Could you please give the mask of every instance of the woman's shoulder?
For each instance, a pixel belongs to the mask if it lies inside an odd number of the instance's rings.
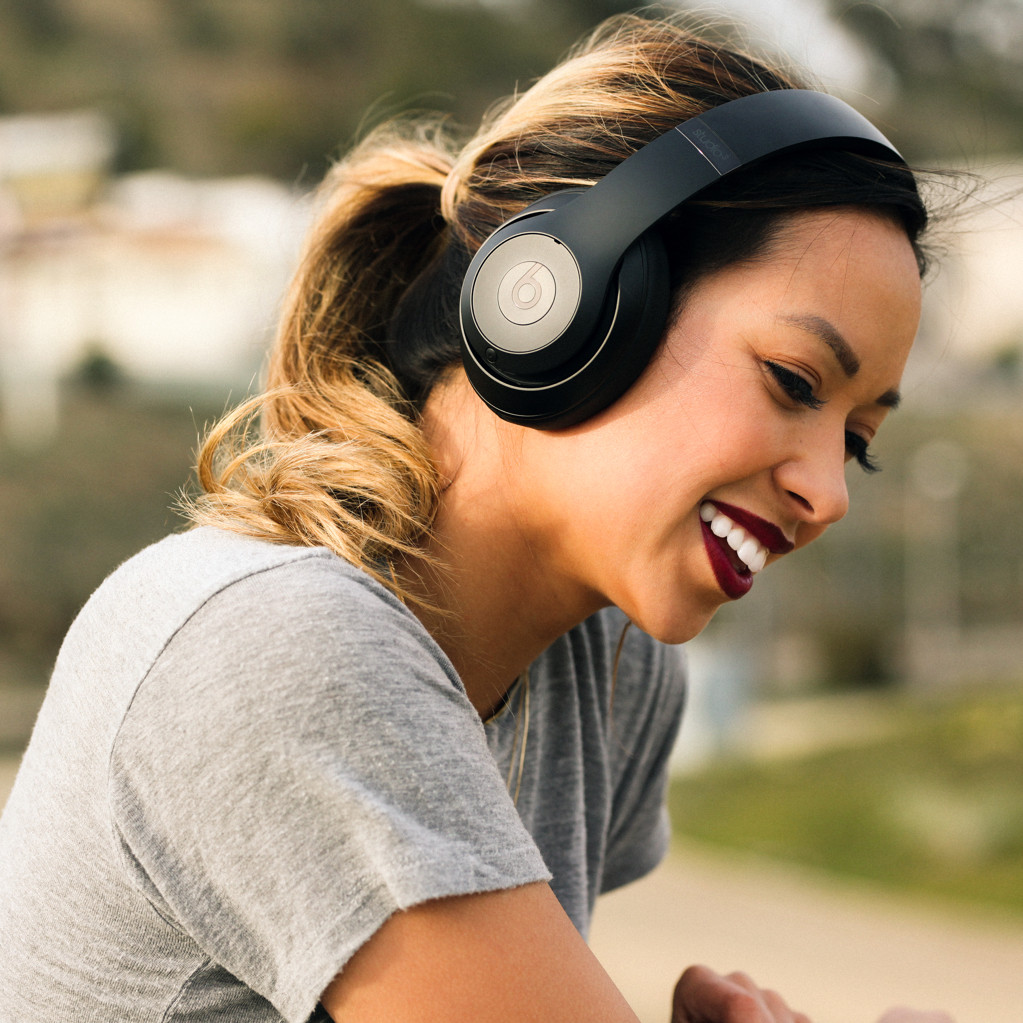
[[[153,593],[163,600],[178,593],[188,600],[212,595],[238,582],[271,573],[278,580],[284,579],[279,570],[298,565],[295,575],[303,573],[362,591],[379,601],[389,602],[390,594],[367,573],[324,548],[269,542],[215,527],[205,526],[170,535],[141,551],[121,565],[104,583],[104,587],[122,592]]]
[[[393,595],[366,572],[323,547],[305,547],[259,540],[214,527],[201,527],[167,537],[145,549],[118,567],[95,593],[91,602],[127,605],[133,613],[170,616],[189,613],[229,591],[244,599],[247,594],[253,603],[248,612],[257,617],[270,605],[277,613],[284,613],[292,601],[302,604],[304,615],[315,615],[324,601],[332,602],[331,612],[336,614],[338,601],[364,613],[392,611],[403,617],[412,617]],[[273,595],[270,602],[260,599]]]
[[[84,649],[92,660],[114,657],[123,665],[125,657],[135,660],[135,676],[142,675],[159,659],[165,662],[172,647],[202,662],[214,648],[242,664],[262,663],[271,671],[285,661],[293,665],[343,657],[348,663],[378,658],[386,651],[408,660],[420,659],[443,676],[453,676],[447,660],[414,615],[369,574],[324,548],[298,547],[256,540],[209,526],[168,537],[136,554],[109,576],[83,609],[65,642],[64,655],[81,661]]]

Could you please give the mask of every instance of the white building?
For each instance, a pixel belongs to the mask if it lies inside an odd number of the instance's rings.
[[[258,370],[308,216],[306,200],[273,181],[251,178],[196,182],[164,173],[138,174],[110,181],[106,175],[114,143],[90,114],[67,117],[0,119],[0,295],[0,398],[7,435],[27,439],[49,435],[56,426],[58,381],[91,353],[102,352],[133,379],[246,388]]]

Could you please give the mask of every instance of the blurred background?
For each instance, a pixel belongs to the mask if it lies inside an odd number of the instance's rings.
[[[544,72],[583,32],[630,4],[599,0],[0,0],[0,801],[28,736],[60,638],[89,593],[120,560],[183,523],[172,508],[205,425],[256,387],[278,304],[309,216],[308,195],[331,161],[368,127],[402,110],[438,110],[470,128],[493,101]],[[933,187],[937,206],[957,210],[934,234],[938,258],[901,408],[876,445],[884,472],[852,475],[853,512],[814,547],[759,578],[756,597],[724,610],[692,648],[694,687],[672,795],[680,840],[809,867],[968,912],[989,912],[1023,932],[1023,347],[1023,59],[1023,0],[715,0],[692,5],[709,30],[793,62],[880,124],[915,165],[959,172]]]

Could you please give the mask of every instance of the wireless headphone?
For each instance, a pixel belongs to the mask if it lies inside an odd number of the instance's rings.
[[[758,93],[727,102],[681,124],[636,151],[591,188],[559,191],[533,204],[498,228],[481,246],[465,274],[460,301],[463,364],[474,389],[498,416],[516,423],[546,428],[573,425],[609,406],[634,382],[650,359],[665,328],[670,302],[667,255],[655,226],[672,211],[721,177],[775,154],[807,149],[845,149],[903,163],[892,144],[858,112],[834,96],[803,90],[783,90]]]

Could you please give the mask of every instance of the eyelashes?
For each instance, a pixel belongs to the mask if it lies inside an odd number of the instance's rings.
[[[805,408],[816,411],[824,407],[825,401],[815,394],[812,383],[800,374],[770,360],[763,360],[763,363],[784,393],[791,401]],[[862,470],[868,473],[876,473],[882,468],[868,450],[868,440],[853,431],[845,431],[845,448],[850,457],[855,460]]]
[[[803,376],[781,365],[769,360],[764,360],[764,364],[782,389],[791,400],[812,410],[818,410],[824,407],[825,402],[814,394],[812,384]]]
[[[865,473],[875,473],[881,471],[881,466],[874,457],[869,453],[867,441],[861,436],[852,431],[845,431],[845,443],[847,451]]]

